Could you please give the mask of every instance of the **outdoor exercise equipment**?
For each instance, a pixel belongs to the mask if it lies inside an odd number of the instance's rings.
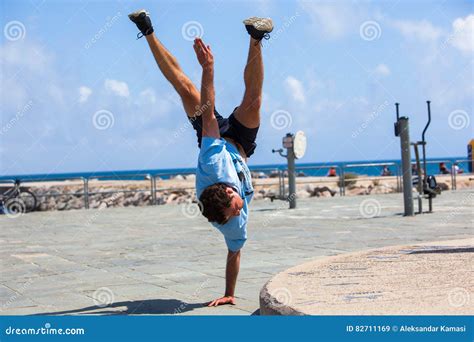
[[[432,213],[433,207],[432,200],[441,192],[435,177],[427,174],[426,149],[426,145],[425,134],[431,122],[431,116],[430,101],[427,100],[428,120],[422,133],[422,140],[410,143],[409,130],[409,124],[408,117],[400,117],[399,112],[399,103],[395,103],[396,109],[395,135],[400,137],[401,146],[402,168],[403,187],[404,199],[404,216],[414,216],[413,196],[412,187],[416,184],[418,207],[418,214],[423,213],[423,199],[428,199],[429,208],[428,213]],[[411,164],[410,146],[414,147],[417,174],[415,179],[413,179]],[[421,165],[419,150],[420,145],[422,148],[422,156],[423,168]]]
[[[272,149],[272,153],[279,153],[283,157],[287,158],[288,170],[288,175],[289,193],[287,199],[289,203],[289,208],[292,209],[296,208],[296,181],[295,164],[295,160],[303,157],[305,153],[306,149],[306,137],[303,131],[299,131],[295,134],[287,133],[282,142],[283,148],[275,150],[276,149]],[[284,148],[288,149],[287,150],[287,154],[283,154]]]
[[[404,199],[404,216],[413,216],[414,214],[413,202],[412,185],[412,178],[411,159],[410,148],[409,125],[409,121],[408,117],[400,117],[399,112],[399,103],[395,103],[396,109],[395,135],[395,136],[400,137],[401,154],[402,166],[402,179]]]

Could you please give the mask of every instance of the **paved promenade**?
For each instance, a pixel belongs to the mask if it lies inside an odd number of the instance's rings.
[[[434,202],[435,213],[408,218],[402,217],[402,194],[349,197],[313,198],[299,201],[297,209],[289,211],[285,202],[256,201],[252,206],[248,241],[243,250],[241,270],[237,287],[237,305],[212,308],[203,307],[203,303],[223,294],[226,250],[222,236],[201,217],[195,214],[195,207],[183,206],[161,206],[32,213],[15,218],[0,215],[0,314],[136,314],[235,315],[247,315],[258,312],[260,291],[264,284],[277,273],[296,265],[320,257],[387,246],[474,237],[473,208],[474,191],[443,192]]]

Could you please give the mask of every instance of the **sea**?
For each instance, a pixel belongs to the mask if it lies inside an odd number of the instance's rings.
[[[31,174],[11,175],[0,175],[0,181],[5,181],[15,179],[22,181],[47,181],[86,178],[104,180],[143,180],[147,174],[154,176],[158,176],[162,179],[170,179],[177,175],[195,174],[195,168],[172,168],[170,169],[126,170],[102,171],[92,171],[65,173]],[[343,161],[328,163],[296,163],[296,171],[299,176],[326,176],[330,167],[334,165],[339,175],[340,167],[344,167],[344,172],[356,174],[362,176],[380,176],[384,165],[387,165],[393,175],[397,174],[397,165],[400,165],[400,160],[370,160],[368,161]],[[454,162],[458,162],[459,168],[465,172],[468,172],[468,160],[464,157],[450,157],[444,158],[427,159],[427,172],[430,176],[439,174],[439,163],[444,162],[449,170]],[[264,177],[278,170],[287,170],[287,164],[269,164],[263,165],[249,166],[250,170],[258,174],[259,176]]]

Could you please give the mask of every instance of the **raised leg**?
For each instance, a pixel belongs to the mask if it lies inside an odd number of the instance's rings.
[[[260,109],[262,102],[262,90],[264,74],[264,70],[261,46],[260,42],[250,37],[248,58],[244,73],[245,90],[242,102],[234,113],[234,115],[238,121],[248,128],[255,128],[260,126]]]
[[[199,111],[200,105],[200,93],[192,82],[184,73],[180,67],[176,59],[164,46],[158,39],[154,33],[145,36],[154,57],[159,68],[165,77],[173,86],[181,98],[185,111],[189,117],[194,117],[196,112]]]

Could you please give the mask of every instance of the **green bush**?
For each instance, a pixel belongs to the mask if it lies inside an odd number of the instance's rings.
[[[343,186],[342,183],[344,181],[344,187],[347,187],[354,186],[357,182],[358,175],[353,173],[344,173],[344,179],[343,181],[339,176],[338,186],[341,187]]]

